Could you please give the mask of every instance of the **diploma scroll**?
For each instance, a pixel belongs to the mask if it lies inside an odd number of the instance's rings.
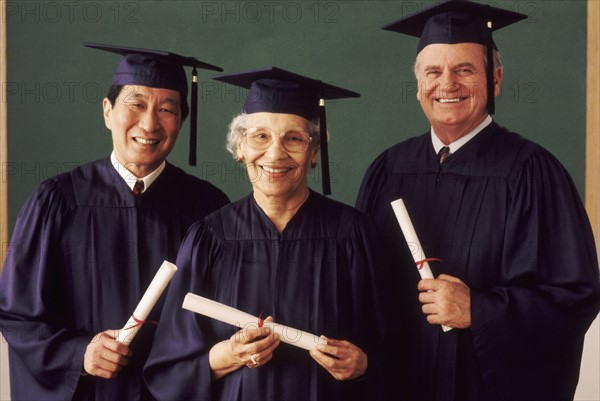
[[[182,308],[226,323],[241,328],[256,326],[258,327],[259,323],[270,328],[272,332],[278,334],[281,341],[310,351],[316,347],[319,343],[326,344],[325,340],[313,334],[269,321],[264,321],[252,315],[221,303],[202,297],[192,293],[189,293],[185,296]]]
[[[433,279],[434,276],[428,263],[428,260],[420,243],[409,215],[402,199],[401,198],[391,202],[391,205],[395,214],[403,234],[408,245],[420,275],[422,279]],[[442,329],[445,331],[451,330],[451,328],[442,325]]]
[[[127,344],[130,344],[162,294],[178,268],[174,264],[164,261],[157,272],[128,321],[118,334],[117,341]]]

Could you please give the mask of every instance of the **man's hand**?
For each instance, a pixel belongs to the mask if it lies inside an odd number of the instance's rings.
[[[84,371],[90,375],[108,379],[116,377],[121,369],[127,365],[129,358],[132,354],[129,348],[126,344],[115,341],[119,330],[107,330],[96,335],[88,345],[84,357]]]
[[[438,324],[454,328],[469,328],[471,325],[471,312],[470,289],[464,282],[457,278],[452,276],[442,274],[436,279],[427,279],[421,280],[418,284],[418,290],[422,291],[419,295],[419,300],[422,304],[422,312],[427,315],[427,321],[432,324]]]

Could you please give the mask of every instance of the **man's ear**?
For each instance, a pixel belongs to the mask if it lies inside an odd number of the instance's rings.
[[[494,77],[493,75],[494,81],[494,97],[498,97],[500,93],[501,83],[503,76],[503,68],[496,68],[494,72]]]
[[[105,125],[111,131],[110,114],[112,111],[112,105],[109,99],[104,97],[102,105],[103,109],[103,114]]]

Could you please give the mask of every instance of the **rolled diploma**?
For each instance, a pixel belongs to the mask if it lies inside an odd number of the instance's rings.
[[[401,198],[391,202],[391,205],[411,253],[416,264],[420,275],[422,279],[433,279],[434,277],[425,255],[422,247],[420,243],[409,215],[402,199]],[[444,331],[452,330],[451,328],[446,326],[441,326]]]
[[[131,343],[143,323],[162,294],[177,270],[176,266],[168,261],[164,261],[155,275],[152,281],[145,292],[130,318],[123,328],[118,333],[117,341],[127,344]]]
[[[250,326],[258,326],[259,318],[247,313],[226,305],[192,293],[188,293],[185,297],[182,307],[183,308],[202,315],[242,328]],[[264,326],[270,328],[272,332],[278,334],[281,341],[311,351],[318,343],[326,344],[325,340],[313,334],[269,321],[263,321]]]

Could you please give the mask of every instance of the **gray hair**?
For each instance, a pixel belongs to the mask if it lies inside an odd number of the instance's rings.
[[[503,67],[501,56],[498,50],[494,49],[493,52],[493,57],[494,69],[502,69]],[[421,52],[420,51],[416,58],[415,62],[413,66],[413,72],[416,78],[418,79],[417,73],[419,65]],[[486,55],[487,49],[484,45],[483,50],[483,51],[485,67],[487,67],[487,59]]]
[[[249,114],[241,113],[233,118],[229,125],[229,129],[226,140],[226,150],[231,153],[237,161],[237,155],[236,153],[238,144],[241,138],[248,126],[248,120]],[[320,139],[318,119],[313,120],[308,120],[308,132],[312,139],[311,143],[318,147]]]

